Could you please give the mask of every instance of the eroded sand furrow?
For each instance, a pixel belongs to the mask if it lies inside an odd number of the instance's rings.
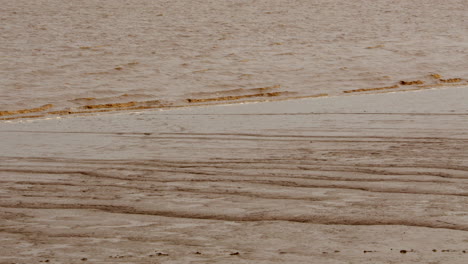
[[[149,215],[176,218],[182,218],[208,220],[229,221],[255,222],[272,221],[282,221],[330,225],[364,225],[368,226],[375,225],[399,225],[406,226],[456,230],[461,231],[468,231],[468,225],[459,225],[437,221],[400,219],[377,219],[370,217],[363,218],[351,217],[344,219],[342,217],[318,215],[302,216],[273,216],[265,214],[258,216],[235,214],[237,215],[219,213],[213,214],[202,212],[191,212],[160,210],[148,210],[125,206],[121,206],[98,204],[85,204],[73,203],[74,204],[36,203],[4,204],[0,202],[0,207],[7,208],[42,209],[67,209],[98,210],[111,213],[126,214]]]
[[[131,179],[147,180],[164,177],[161,173],[175,173],[199,175],[215,175],[226,176],[249,177],[291,178],[300,179],[342,181],[371,182],[415,182],[462,183],[468,178],[460,175],[455,175],[447,173],[412,171],[390,171],[370,169],[357,169],[353,168],[343,169],[334,169],[293,167],[257,167],[207,166],[182,166],[171,166],[167,169],[161,168],[146,168],[142,169],[138,168],[114,168],[110,169],[102,168],[93,171],[81,170],[63,170],[49,169],[46,167],[26,169],[6,168],[0,168],[0,172],[22,173],[35,174],[79,174],[94,177],[121,179],[129,179],[127,174],[132,174]],[[204,168],[195,170],[186,168]],[[295,171],[301,171],[301,174],[293,173]],[[434,179],[418,179],[430,177]],[[131,172],[138,172],[139,174],[129,173]],[[210,168],[210,170],[203,169]]]
[[[111,200],[114,198],[105,198],[92,188],[104,188],[108,191],[115,191],[119,192],[120,189],[125,189],[133,192],[137,191],[141,195],[153,196],[156,194],[160,196],[178,193],[183,193],[199,195],[215,195],[220,197],[231,196],[237,196],[262,199],[283,200],[312,201],[321,201],[331,199],[324,197],[316,196],[309,194],[298,195],[292,192],[289,195],[261,190],[256,191],[234,190],[231,188],[222,188],[218,187],[218,191],[212,188],[206,189],[175,186],[162,187],[158,186],[140,187],[136,185],[131,185],[132,181],[125,185],[109,184],[90,184],[85,185],[69,184],[58,182],[49,182],[45,183],[31,182],[23,181],[25,182],[15,182],[13,184],[35,186],[45,186],[56,187],[65,186],[78,188],[78,190],[73,189],[69,189],[68,192],[82,193],[79,196],[67,194],[68,195],[57,195],[56,190],[40,190],[16,188],[6,188],[6,189],[17,192],[23,197],[30,197],[51,199],[58,198],[68,198],[66,199],[76,198],[80,200],[87,200],[91,201],[102,200]],[[8,198],[6,196],[2,198]]]
[[[306,179],[299,181],[284,180],[283,178],[276,180],[272,180],[270,177],[257,175],[239,178],[230,176],[223,176],[213,173],[211,176],[217,176],[218,177],[188,178],[179,177],[173,178],[154,178],[146,177],[142,178],[138,177],[134,178],[111,176],[93,172],[74,172],[77,174],[94,178],[102,178],[133,182],[134,181],[145,183],[181,183],[181,182],[189,184],[194,182],[233,183],[246,183],[259,184],[269,186],[298,187],[315,189],[320,188],[353,190],[380,193],[400,193],[418,195],[431,195],[456,196],[467,197],[468,193],[463,191],[455,192],[433,191],[427,191],[429,187],[423,188],[421,191],[419,186],[405,186],[403,191],[401,186],[390,187],[378,186],[380,187],[370,186],[361,181],[359,186],[349,184],[345,181],[323,180]],[[460,183],[454,183],[453,187],[461,188]],[[427,182],[435,184],[434,186],[439,186],[440,182]],[[198,172],[197,175],[210,176],[204,173]]]
[[[428,136],[424,137],[398,136],[379,136],[375,135],[357,136],[351,136],[345,135],[341,136],[321,135],[313,136],[315,135],[305,135],[283,134],[267,134],[245,133],[190,133],[173,132],[169,133],[159,133],[162,135],[172,135],[179,136],[177,135],[194,136],[206,136],[206,138],[228,137],[231,138],[241,137],[270,138],[305,138],[309,139],[322,138],[333,138],[338,141],[341,139],[363,139],[367,140],[371,139],[398,140],[402,139],[413,140],[422,140],[429,143],[433,140],[438,142],[443,141],[460,141],[464,142],[468,141],[468,139],[462,138],[440,137],[436,137]]]
[[[468,192],[437,192],[423,191],[411,188],[407,188],[410,190],[401,190],[401,187],[388,188],[382,187],[353,186],[333,184],[311,184],[299,183],[291,181],[282,181],[260,180],[255,180],[219,179],[189,179],[183,180],[179,180],[159,181],[162,182],[237,182],[258,184],[265,185],[265,187],[269,185],[277,186],[290,187],[295,187],[315,189],[319,188],[332,189],[340,189],[360,191],[380,193],[397,193],[419,195],[434,195],[449,196],[453,196],[468,197]]]
[[[431,144],[445,144],[449,143],[454,144],[468,144],[468,139],[462,138],[443,138],[429,137],[425,138],[421,137],[398,137],[393,138],[389,137],[379,137],[365,136],[361,137],[331,136],[302,136],[266,135],[235,135],[223,137],[220,136],[216,137],[209,135],[203,136],[197,135],[160,136],[156,133],[147,132],[141,133],[130,133],[116,132],[112,133],[106,132],[67,132],[45,131],[17,132],[19,131],[5,131],[11,133],[40,134],[59,134],[110,135],[131,138],[142,136],[144,137],[138,139],[151,140],[166,140],[189,141],[199,142],[202,141],[211,141],[211,144],[222,144],[226,141],[244,141],[249,142],[253,141],[258,142],[279,142],[300,143],[302,142],[315,144],[324,143],[334,144],[339,143],[346,144],[362,144],[366,143],[383,145],[387,144],[391,145],[404,144],[422,144],[426,145]]]
[[[365,182],[393,182],[416,183],[442,183],[465,184],[466,178],[454,176],[447,174],[422,172],[411,174],[411,172],[392,172],[373,170],[305,170],[311,173],[299,174],[291,174],[294,169],[288,168],[283,168],[284,173],[277,169],[254,168],[256,173],[246,173],[242,171],[253,169],[247,168],[240,170],[225,171],[227,168],[220,167],[219,170],[188,170],[183,166],[179,169],[148,169],[140,170],[133,168],[131,170],[128,168],[120,170],[119,176],[112,173],[114,169],[99,169],[94,171],[76,170],[68,170],[20,169],[0,169],[0,172],[25,173],[32,174],[77,174],[90,177],[101,178],[106,178],[120,180],[128,180],[147,181],[169,179],[173,176],[165,176],[161,173],[191,174],[195,175],[244,178],[260,178],[285,179],[289,178],[303,180],[334,181]],[[417,178],[426,176],[439,178],[444,178],[445,180],[421,180]],[[336,173],[334,176],[325,176],[320,174],[321,172]],[[348,176],[342,176],[343,173],[352,173]],[[363,173],[367,178],[360,177]],[[141,174],[134,174],[135,170]],[[446,180],[451,179],[451,181]]]
[[[196,161],[190,160],[156,160],[136,161],[108,160],[102,161],[67,159],[43,159],[37,158],[37,162],[33,160],[25,162],[32,162],[31,165],[38,163],[42,164],[47,163],[51,165],[55,163],[58,166],[64,162],[70,164],[75,164],[77,169],[85,168],[83,164],[91,168],[98,163],[102,169],[110,168],[115,169],[125,169],[130,166],[135,170],[140,170],[160,168],[193,168],[236,169],[243,169],[247,168],[267,170],[279,170],[283,169],[287,170],[322,171],[351,172],[365,173],[378,175],[383,174],[406,175],[420,175],[424,174],[439,177],[443,177],[466,178],[468,171],[468,167],[464,166],[449,164],[428,163],[414,164],[403,161],[399,163],[388,162],[369,164],[362,162],[358,163],[354,162],[345,162],[337,163],[332,160],[310,159],[298,158],[294,159],[232,160],[202,160]],[[9,163],[16,162],[21,162],[22,159],[11,158],[3,159]],[[0,165],[0,168],[7,168],[10,166]],[[48,168],[50,167],[41,165],[40,167]],[[340,159],[338,155],[335,159]]]
[[[81,190],[92,191],[92,188],[108,187],[140,191],[156,192],[165,191],[173,191],[202,193],[213,194],[237,194],[243,196],[272,199],[299,199],[294,197],[282,194],[271,196],[263,194],[261,190],[254,192],[244,192],[236,190],[232,190],[229,186],[233,184],[238,184],[245,187],[246,184],[254,184],[258,186],[266,185],[271,187],[275,186],[281,188],[286,187],[312,189],[316,188],[333,189],[341,189],[355,191],[364,191],[368,192],[422,195],[468,196],[466,193],[431,192],[415,189],[418,187],[405,187],[405,191],[399,190],[397,186],[389,188],[366,186],[353,186],[345,185],[346,181],[324,180],[325,183],[315,184],[307,184],[303,182],[299,182],[280,180],[273,181],[266,177],[255,177],[239,179],[221,176],[216,178],[198,179],[188,178],[184,179],[179,177],[175,179],[168,178],[148,179],[143,179],[119,178],[119,185],[115,184],[95,183],[81,184],[77,183],[75,184],[64,182],[48,182],[26,181],[1,181],[6,184],[8,183],[16,185],[27,185],[29,189],[14,187],[9,187],[8,189],[24,193],[38,192],[33,188],[36,186],[58,186],[75,187]],[[218,186],[219,191],[210,191],[178,186],[177,187],[171,186],[164,187],[159,185],[154,185],[155,183],[166,184],[180,183],[190,185],[194,183],[222,183],[226,186]],[[454,183],[454,187],[460,187],[460,183]],[[425,182],[428,183],[440,184],[440,182]],[[141,184],[145,184],[149,187],[140,187]],[[80,178],[75,181],[80,183]],[[316,178],[311,180],[317,182]],[[116,179],[106,177],[106,179]],[[121,185],[123,181],[126,185]]]
[[[316,159],[292,158],[268,158],[260,159],[218,158],[207,160],[185,160],[181,159],[171,160],[163,159],[139,160],[125,159],[127,160],[113,159],[100,160],[53,157],[52,158],[36,157],[11,157],[5,156],[0,159],[10,163],[21,163],[26,162],[38,168],[48,168],[51,166],[43,164],[56,164],[59,168],[61,164],[66,163],[71,167],[82,168],[84,164],[94,168],[94,165],[100,165],[99,167],[118,169],[125,169],[131,167],[136,170],[145,170],[142,168],[160,167],[183,168],[191,167],[236,168],[243,168],[247,166],[260,169],[289,169],[293,170],[301,167],[308,170],[325,170],[330,167],[330,171],[360,170],[364,173],[366,169],[370,174],[374,173],[378,174],[379,171],[384,171],[409,174],[430,173],[440,173],[443,175],[467,175],[468,171],[468,166],[453,164],[441,163],[436,161],[431,163],[421,163],[415,164],[411,162],[400,161],[399,163],[395,162],[387,162],[373,163],[363,162],[357,163],[344,160],[337,163],[338,156],[335,160],[329,160],[325,161]],[[0,168],[5,167],[5,165],[0,165]]]

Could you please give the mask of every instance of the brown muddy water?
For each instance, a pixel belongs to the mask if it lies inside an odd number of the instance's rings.
[[[10,1],[0,0],[1,21],[0,26],[0,117],[9,119],[24,116],[64,115],[91,111],[106,112],[115,110],[157,108],[223,101],[270,100],[289,98],[343,95],[352,92],[372,92],[384,90],[399,90],[466,83],[468,63],[467,1],[404,1],[368,0],[346,1],[335,0],[305,1],[189,1],[117,0],[109,1],[87,0],[83,1],[27,0]]]

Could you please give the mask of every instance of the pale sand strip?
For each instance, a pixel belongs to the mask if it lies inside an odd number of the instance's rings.
[[[468,88],[451,88],[441,90],[311,99],[278,102],[193,108],[135,113],[120,113],[59,119],[0,122],[0,182],[0,263],[30,263],[48,260],[52,263],[76,263],[86,261],[96,263],[434,263],[466,263],[468,246]]]

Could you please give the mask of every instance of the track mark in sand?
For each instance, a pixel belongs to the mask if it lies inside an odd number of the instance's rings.
[[[418,227],[442,229],[448,229],[462,231],[468,231],[468,225],[456,225],[438,221],[418,220],[413,221],[404,219],[372,219],[372,216],[365,219],[342,218],[338,220],[336,217],[319,215],[299,216],[277,216],[267,215],[257,216],[254,214],[239,215],[241,214],[232,215],[219,213],[217,214],[212,214],[204,212],[196,212],[161,210],[156,210],[140,209],[128,206],[120,206],[97,204],[58,204],[48,203],[44,204],[36,203],[22,203],[12,204],[0,203],[0,207],[5,208],[42,209],[67,209],[94,210],[98,210],[110,213],[146,215],[164,217],[193,219],[244,222],[282,221],[328,225],[354,225],[359,226],[388,225],[396,225],[414,227]]]

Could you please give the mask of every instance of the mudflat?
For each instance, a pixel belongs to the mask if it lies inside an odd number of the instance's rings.
[[[409,92],[307,99],[277,102],[182,108],[176,110],[115,113],[57,118],[3,121],[0,125],[0,241],[0,263],[316,263],[467,263],[468,245],[468,91],[466,87]]]

